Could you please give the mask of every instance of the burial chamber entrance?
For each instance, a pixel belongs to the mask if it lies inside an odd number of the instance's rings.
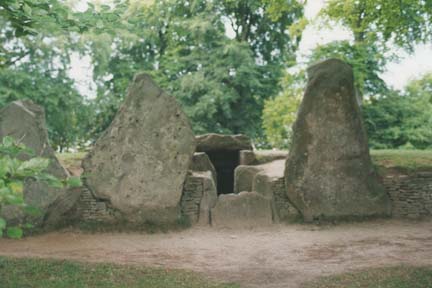
[[[233,193],[234,189],[234,172],[235,168],[239,165],[239,151],[221,150],[207,151],[206,153],[215,168],[217,175],[217,188],[218,194],[228,194]]]
[[[204,134],[206,135],[197,136],[197,152],[205,152],[215,168],[217,176],[217,186],[218,194],[229,194],[234,192],[234,172],[236,167],[240,165],[240,150],[252,150],[252,146],[250,138],[244,135],[233,135],[211,134]]]

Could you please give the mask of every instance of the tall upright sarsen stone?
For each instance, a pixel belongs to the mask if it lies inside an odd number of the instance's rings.
[[[286,164],[285,175],[287,194],[290,200],[302,214],[306,221],[323,218],[331,219],[336,218],[350,218],[374,216],[385,216],[390,214],[390,202],[374,171],[369,153],[367,137],[363,123],[360,107],[356,99],[353,71],[349,65],[340,60],[330,59],[308,68],[308,84],[299,110],[297,119],[293,127],[293,140]]]
[[[83,163],[86,180],[86,184],[96,198],[108,201],[111,206],[131,222],[148,221],[155,223],[171,222],[175,220],[179,212],[178,206],[186,176],[196,146],[194,135],[187,118],[174,98],[168,95],[158,87],[147,74],[138,74],[129,88],[128,94],[123,104],[109,127],[97,141],[94,147]]]

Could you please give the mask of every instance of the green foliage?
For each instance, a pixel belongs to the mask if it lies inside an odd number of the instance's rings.
[[[353,31],[356,42],[373,42],[381,47],[387,46],[389,42],[395,43],[401,47],[411,50],[414,44],[420,42],[426,42],[431,40],[432,8],[432,1],[428,0],[402,0],[398,1],[382,0],[331,0],[327,2],[326,9],[323,10],[323,14],[330,19],[341,23]]]
[[[371,157],[375,165],[379,167],[380,169],[395,168],[401,169],[405,171],[426,170],[432,170],[432,150],[409,150],[401,149],[385,150],[382,149],[378,150],[370,150]]]
[[[49,164],[49,160],[41,157],[33,157],[33,152],[22,144],[19,143],[14,139],[8,136],[3,138],[0,148],[0,212],[2,207],[9,205],[20,207],[26,212],[32,214],[38,214],[38,210],[27,205],[24,200],[24,184],[26,180],[30,178],[39,181],[43,181],[54,187],[63,187],[68,184],[75,187],[81,185],[80,179],[73,177],[65,180],[61,180],[45,172]],[[7,235],[12,238],[21,238],[23,234],[23,226],[13,227],[8,227],[5,219],[0,217],[0,237],[6,229]],[[21,160],[25,158],[26,160]]]
[[[304,78],[304,72],[293,75],[287,74],[284,78],[282,82],[283,91],[279,95],[272,99],[266,100],[263,112],[263,127],[267,140],[273,148],[284,149],[288,148],[290,144],[292,131],[291,128],[296,118],[298,109],[302,98]]]
[[[3,0],[0,4],[0,17],[3,17],[7,19],[14,31],[14,36],[19,37],[27,35],[35,35],[43,31],[50,31],[54,30],[67,29],[72,26],[76,25],[71,12],[61,1],[53,0]]]
[[[61,287],[76,288],[88,287],[97,288],[112,288],[116,287],[143,288],[237,288],[240,286],[234,284],[230,284],[216,283],[190,272],[178,270],[151,268],[140,266],[117,265],[111,264],[91,264],[67,261],[44,260],[32,259],[18,259],[0,258],[0,279],[2,279],[2,288],[31,287],[57,288]]]
[[[393,1],[385,0],[329,0],[320,15],[325,19],[327,24],[331,25],[336,22],[341,24],[350,30],[353,34],[354,41],[351,43],[347,41],[335,42],[325,46],[316,48],[312,60],[334,57],[345,60],[353,66],[356,78],[357,86],[360,92],[370,97],[375,97],[386,92],[387,88],[384,82],[378,75],[383,72],[387,63],[396,57],[389,48],[393,43],[408,50],[412,50],[414,43],[431,41],[432,30],[432,2],[428,0],[424,1],[410,0]]]
[[[364,269],[364,270],[332,276],[323,277],[302,286],[304,288],[337,288],[341,287],[350,288],[366,287],[373,288],[424,288],[432,286],[432,268],[428,266],[424,267],[398,266],[396,267],[391,267]]]
[[[387,60],[376,47],[375,45],[363,44],[365,43],[354,44],[347,41],[335,41],[328,44],[316,47],[309,59],[310,63],[321,61],[331,58],[338,58],[350,64],[353,69],[355,80],[355,84],[361,95],[365,95],[371,97],[375,97],[386,93],[388,89],[385,83],[379,76],[384,70],[385,64]]]
[[[88,136],[85,130],[91,120],[91,113],[90,106],[84,102],[83,98],[73,87],[73,83],[67,76],[60,74],[54,76],[49,73],[43,73],[27,66],[14,69],[0,69],[0,108],[15,100],[27,98],[44,107],[46,114],[47,126],[50,139],[54,149],[61,151],[66,148],[75,146],[87,140]]]
[[[279,88],[277,84],[288,61],[293,60],[299,37],[290,35],[287,28],[302,16],[302,6],[297,3],[283,13],[284,17],[274,21],[266,12],[267,4],[262,1],[232,1],[228,0],[210,1],[200,0],[192,1],[158,0],[152,5],[116,6],[113,13],[127,16],[127,23],[122,22],[116,28],[128,32],[114,34],[106,33],[102,35],[86,34],[87,39],[91,39],[91,54],[96,63],[95,75],[98,86],[96,129],[93,134],[98,133],[109,125],[124,95],[127,85],[137,71],[146,71],[153,75],[159,84],[179,100],[190,119],[196,133],[214,132],[225,133],[244,133],[257,138],[261,133],[261,114],[265,99],[277,94]],[[228,25],[234,32],[233,40],[228,37],[226,31]],[[116,43],[116,47],[111,46],[112,41]]]
[[[45,108],[50,139],[55,149],[62,150],[87,141],[89,136],[85,131],[89,125],[92,111],[81,95],[75,90],[73,80],[68,77],[69,57],[72,50],[79,49],[72,32],[79,25],[83,25],[73,14],[71,10],[60,1],[54,0],[7,0],[0,3],[0,75],[0,107],[16,99],[28,98]]]
[[[423,94],[419,92],[412,94],[413,90],[418,89],[418,82],[416,81],[409,85],[413,88],[408,88],[408,93],[403,94],[395,92],[389,93],[387,96],[374,99],[364,105],[363,109],[365,121],[369,136],[370,147],[383,149],[390,148],[402,148],[423,149],[432,148],[432,104],[429,94]]]

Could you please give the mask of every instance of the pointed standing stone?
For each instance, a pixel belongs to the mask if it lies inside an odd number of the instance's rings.
[[[305,94],[295,123],[293,127],[293,140],[286,164],[285,175],[287,194],[290,200],[302,214],[306,221],[323,218],[352,218],[389,215],[390,207],[388,197],[379,183],[371,162],[368,146],[367,136],[363,125],[361,111],[356,99],[352,67],[342,61],[335,59],[331,59],[315,65],[308,69],[308,82]]]
[[[111,207],[121,212],[127,221],[136,222],[142,222],[149,221],[153,223],[172,222],[176,220],[179,214],[178,206],[186,176],[194,152],[196,147],[194,135],[187,118],[174,98],[168,95],[158,87],[148,75],[140,74],[135,76],[124,102],[110,126],[97,141],[93,149],[83,163],[86,179],[86,184],[96,198],[107,200]]]

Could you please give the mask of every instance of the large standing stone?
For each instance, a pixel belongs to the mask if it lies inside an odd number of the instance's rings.
[[[154,223],[171,222],[175,221],[179,214],[178,206],[186,176],[195,148],[195,139],[187,118],[174,98],[168,95],[158,87],[148,75],[140,74],[135,76],[124,103],[110,126],[97,141],[93,149],[83,163],[86,178],[86,183],[95,197],[109,201],[112,207],[122,212],[128,221],[149,221]]]
[[[63,180],[68,175],[67,171],[62,167],[49,144],[45,121],[45,114],[43,108],[28,100],[12,102],[0,111],[0,138],[7,136],[11,136],[33,150],[35,156],[49,158],[50,162],[47,172]],[[26,180],[24,190],[24,199],[27,204],[39,209],[42,214],[38,217],[34,217],[30,220],[35,226],[39,226],[43,224],[55,224],[60,221],[61,216],[74,205],[79,196],[79,192],[75,189],[62,189],[50,187],[46,184],[32,180]],[[3,208],[3,216],[13,223],[22,221],[25,216],[22,211],[10,206]],[[23,155],[24,160],[29,156]]]
[[[334,218],[380,216],[388,215],[390,210],[389,201],[374,172],[369,154],[367,137],[362,121],[361,111],[356,99],[352,67],[342,61],[335,59],[331,59],[308,68],[308,85],[295,123],[293,127],[293,141],[286,164],[285,175],[287,194],[291,201],[302,214],[305,220],[310,221],[317,218]]]

